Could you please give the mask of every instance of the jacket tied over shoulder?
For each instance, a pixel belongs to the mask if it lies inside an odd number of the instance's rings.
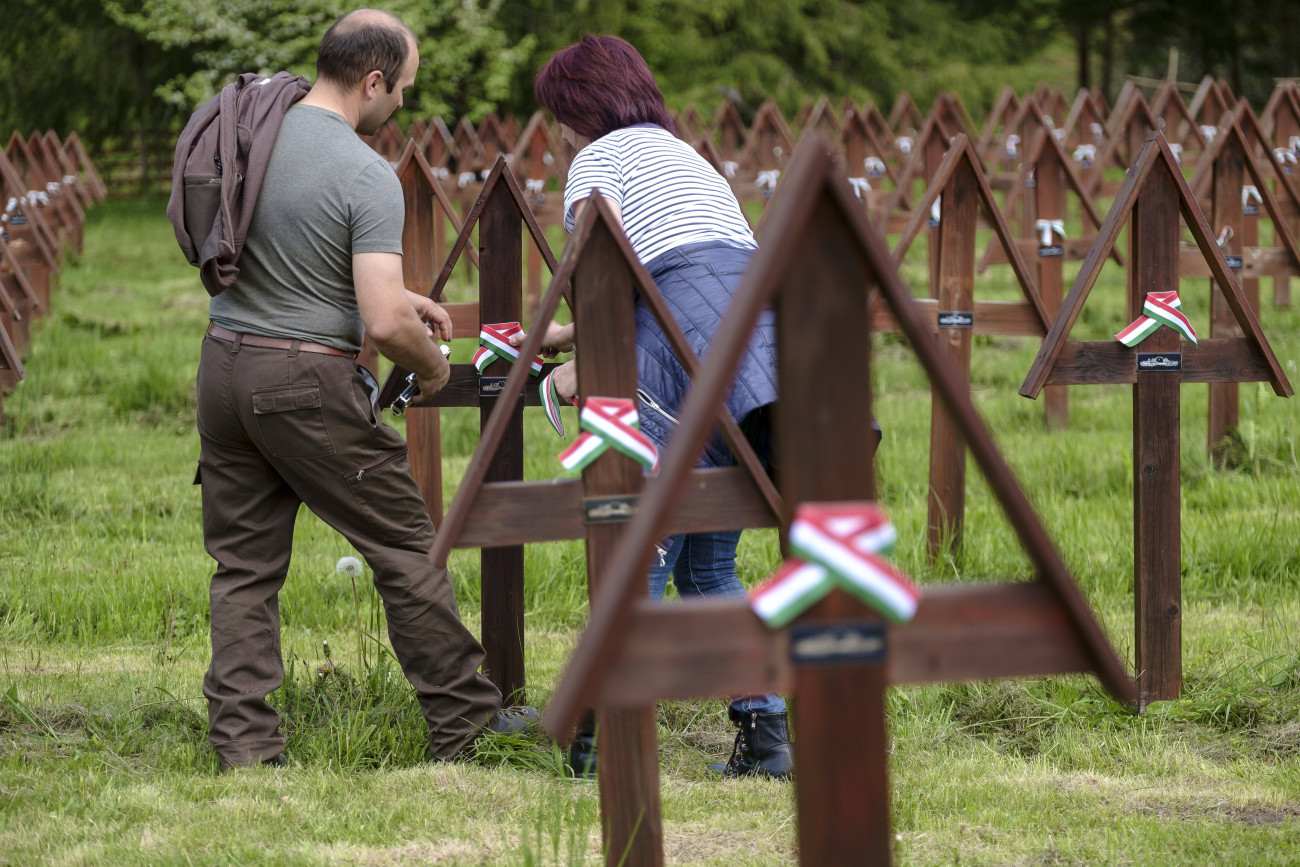
[[[166,211],[186,260],[200,268],[203,286],[214,297],[236,282],[239,272],[238,261],[274,144],[286,111],[309,92],[311,84],[306,78],[281,71],[270,77],[245,72],[192,115],[176,144],[172,191]]]

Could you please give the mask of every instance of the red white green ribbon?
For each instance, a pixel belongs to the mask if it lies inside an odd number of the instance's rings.
[[[514,362],[520,358],[520,350],[510,344],[509,338],[523,330],[519,322],[502,323],[482,325],[479,337],[480,348],[476,352],[472,361],[480,374],[484,372],[487,366],[499,358]],[[536,376],[542,371],[543,359],[538,355],[530,364],[531,375]]]
[[[791,558],[766,582],[751,594],[751,607],[770,628],[782,627],[824,596],[831,589],[838,586],[857,597],[892,621],[902,624],[914,616],[920,597],[919,589],[883,557],[892,550],[897,533],[880,508],[869,501],[802,504],[798,507],[790,531],[790,546],[798,558]]]
[[[1129,348],[1134,347],[1162,325],[1166,325],[1174,329],[1194,344],[1198,342],[1195,332],[1186,316],[1180,310],[1181,302],[1176,291],[1148,293],[1143,308],[1143,313],[1132,323],[1114,337]]]
[[[580,427],[584,431],[569,448],[560,453],[558,458],[566,470],[581,470],[611,447],[654,471],[658,469],[658,455],[656,446],[639,429],[639,419],[635,402],[629,399],[597,397],[588,397],[579,414]]]
[[[548,420],[557,433],[562,438],[566,436],[562,418],[559,411],[562,402],[555,387],[553,380],[555,375],[553,371],[543,379],[539,387],[542,403]],[[577,402],[575,397],[573,404]]]

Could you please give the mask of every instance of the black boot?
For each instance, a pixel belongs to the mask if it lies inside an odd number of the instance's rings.
[[[587,711],[580,721],[566,759],[565,768],[568,775],[576,779],[595,779],[597,775],[597,758],[595,732],[595,719],[593,711]]]
[[[738,729],[731,756],[727,763],[710,764],[710,770],[728,777],[760,776],[787,781],[792,775],[793,765],[789,742],[786,713],[763,713],[753,712],[739,713],[733,709],[729,709],[729,716]]]

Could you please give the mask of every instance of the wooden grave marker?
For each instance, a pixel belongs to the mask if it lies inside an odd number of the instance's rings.
[[[932,298],[913,301],[916,310],[926,317],[931,335],[960,376],[969,398],[972,334],[1045,336],[1051,320],[1042,302],[1035,281],[995,201],[976,152],[967,135],[957,135],[893,252],[893,262],[900,264],[935,203],[940,203],[937,231],[931,232],[938,261],[938,278],[931,287]],[[932,398],[927,552],[936,561],[945,550],[960,551],[965,508],[966,445],[957,422],[945,410],[943,400],[935,393]],[[981,210],[1015,273],[1024,300],[1016,301],[975,300],[974,292],[976,223]],[[872,319],[872,331],[900,331],[899,322],[885,315],[885,308],[877,305],[878,312]]]
[[[482,324],[521,321],[523,298],[522,232],[525,225],[552,270],[556,264],[542,231],[529,210],[520,188],[503,156],[499,155],[447,258],[427,294],[438,302],[454,267],[466,249],[475,227],[479,238],[479,301],[443,304],[451,316],[455,335],[478,338]],[[508,698],[524,687],[522,647],[523,615],[523,550],[520,545],[489,543],[481,546],[482,616],[482,642],[487,653],[485,672]],[[478,407],[481,430],[488,423],[513,364],[499,358],[486,367],[481,375],[472,363],[453,364],[450,381],[434,398],[411,405],[415,407]],[[519,480],[523,473],[523,435],[521,407],[510,417],[505,444],[484,469],[492,480]],[[412,445],[413,465],[422,462],[428,472],[440,471],[440,444],[423,430],[421,440]],[[380,406],[389,406],[405,385],[409,372],[397,364],[381,389]],[[528,383],[530,404],[541,405],[535,383]],[[439,540],[451,524],[450,514],[440,526]],[[422,157],[414,150],[415,166]]]
[[[741,150],[745,146],[748,130],[734,103],[728,99],[721,104],[715,116],[713,127],[719,149],[725,161],[735,163]],[[734,176],[734,167],[728,177]]]
[[[1047,312],[1049,325],[1059,312],[1063,296],[1063,262],[1084,259],[1103,220],[1086,189],[1084,182],[1065,153],[1059,139],[1043,126],[1025,151],[1019,176],[1012,186],[1005,202],[1005,210],[1012,211],[1021,196],[1033,202],[1032,208],[1024,211],[1033,217],[1032,234],[1020,236],[1016,244],[1028,260],[1036,263],[1038,293]],[[1069,414],[1068,393],[1065,388],[1053,386],[1046,391],[1044,406],[1046,426],[1050,428],[1068,427]],[[1067,196],[1071,191],[1079,203],[1084,225],[1092,233],[1071,238],[1065,236],[1065,224],[1068,219]],[[988,265],[1006,262],[1003,246],[990,241],[978,268],[981,274]],[[1113,249],[1110,257],[1123,268],[1126,263],[1119,250]]]
[[[528,204],[540,226],[561,225],[563,221],[563,198],[562,187],[553,193],[548,188],[552,179],[559,176],[551,142],[551,129],[541,111],[535,111],[518,138],[510,159],[512,170],[522,183]],[[525,311],[531,317],[539,304],[542,288],[542,259],[539,248],[530,244],[526,249]]]
[[[782,170],[794,149],[794,136],[774,100],[768,100],[761,105],[753,120],[741,152],[736,158],[737,174],[731,183],[741,201],[764,201],[773,194]]]
[[[866,114],[855,110],[846,115],[839,137],[840,145],[854,191],[865,204],[873,220],[882,219],[888,206],[898,192],[897,200],[901,208],[911,209],[911,197],[908,191],[900,186],[890,147],[886,146]],[[888,181],[888,187],[882,186],[881,181]]]
[[[896,98],[887,119],[888,128],[897,136],[915,135],[919,129],[923,126],[925,119],[908,91],[901,91]]]
[[[486,469],[499,451],[525,376],[523,365],[513,366],[430,555],[435,564],[444,565],[452,548],[585,538],[591,599],[600,599],[603,591],[598,579],[627,519],[637,511],[644,469],[611,448],[582,470],[582,479],[534,482],[491,480]],[[576,227],[537,314],[538,323],[551,320],[566,286],[572,285],[578,381],[582,395],[636,400],[634,297],[642,297],[689,375],[698,375],[699,363],[651,277],[640,264],[604,200],[594,192]],[[599,776],[607,839],[635,863],[661,863],[653,709],[627,711],[598,711],[602,758]],[[691,498],[673,516],[669,526],[672,533],[774,526],[782,514],[781,498],[725,406],[713,418],[738,461],[736,466],[695,470],[690,475]],[[524,358],[539,352],[545,329],[533,328],[520,350]],[[629,801],[615,797],[627,791],[638,793]],[[642,814],[636,807],[653,803],[654,810]]]
[[[687,401],[658,475],[647,481],[640,507],[602,571],[590,622],[542,720],[547,732],[562,741],[593,701],[603,712],[648,713],[657,699],[792,691],[794,695],[797,827],[801,864],[889,864],[890,844],[884,691],[889,684],[1092,671],[1120,700],[1134,700],[1133,686],[1043,528],[901,280],[882,239],[869,224],[825,143],[803,140],[788,170],[789,193],[773,203],[772,239],[759,250]],[[676,605],[657,605],[644,598],[646,563],[654,542],[668,531],[676,510],[689,504],[688,477],[761,310],[772,304],[777,318],[782,402],[775,433],[786,528],[797,504],[875,498],[871,420],[870,341],[827,342],[826,329],[865,332],[874,298],[897,320],[950,414],[955,418],[1038,574],[1034,582],[927,587],[912,622],[894,627],[854,597],[837,588],[783,629],[766,628],[745,599],[686,600]],[[658,824],[643,821],[631,837],[615,836],[605,815],[607,864],[661,865]],[[608,762],[655,766],[654,742],[602,745],[602,776]],[[612,794],[618,813],[659,818],[656,792],[622,787]],[[855,720],[854,749],[844,751],[832,730],[845,718]],[[833,650],[847,646],[860,652],[836,660]],[[851,375],[826,377],[831,368]]]
[[[1181,592],[1179,384],[1186,382],[1269,381],[1278,395],[1290,396],[1293,391],[1161,133],[1152,132],[1137,157],[1019,393],[1034,399],[1046,385],[1133,384],[1135,568],[1135,654],[1141,708],[1152,701],[1178,699],[1181,689]],[[1188,226],[1244,336],[1202,339],[1194,345],[1184,342],[1173,328],[1157,327],[1133,350],[1117,340],[1070,341],[1070,332],[1123,225],[1130,224],[1128,316],[1140,317],[1150,293],[1178,292],[1179,280],[1180,215]]]
[[[24,354],[30,341],[30,329],[32,320],[45,312],[40,295],[30,279],[26,268],[21,265],[5,237],[4,232],[0,230],[0,288],[4,293],[3,315],[7,331],[20,356]]]
[[[1001,140],[1012,127],[1012,122],[1019,112],[1020,100],[1013,88],[1008,85],[1003,87],[998,98],[988,116],[976,146],[977,152],[985,164],[992,163],[997,155],[991,150],[996,142]]]
[[[94,166],[77,132],[73,131],[69,133],[65,141],[65,147],[71,154],[78,168],[78,172],[86,182],[92,196],[99,201],[104,201],[107,196],[107,189]]]
[[[1188,110],[1197,126],[1214,128],[1224,113],[1232,110],[1232,105],[1212,75],[1206,74],[1202,79],[1188,104]]]
[[[1147,136],[1150,132],[1159,130],[1159,125],[1142,93],[1133,86],[1127,90],[1128,96],[1122,102],[1118,100],[1115,108],[1109,116],[1105,138],[1100,147],[1096,161],[1096,171],[1092,176],[1089,191],[1095,199],[1108,196],[1113,189],[1104,182],[1104,170],[1114,164],[1127,169],[1133,166]]]
[[[1300,273],[1300,250],[1288,229],[1280,204],[1272,194],[1258,162],[1252,156],[1257,146],[1268,142],[1250,134],[1262,135],[1246,116],[1250,111],[1248,102],[1242,98],[1234,110],[1225,114],[1189,186],[1197,200],[1209,191],[1209,222],[1228,263],[1238,278],[1245,297],[1257,317],[1260,313],[1259,274],[1271,273],[1277,286],[1278,278]],[[1207,447],[1216,465],[1221,465],[1223,456],[1216,447],[1238,422],[1239,401],[1238,382],[1213,382],[1208,385]],[[1226,303],[1224,293],[1211,291],[1210,337],[1242,337],[1242,333]],[[1213,277],[1197,251],[1184,247],[1180,260],[1180,274]],[[1275,239],[1282,242],[1280,248],[1259,248],[1259,214],[1261,205],[1273,223]],[[1295,194],[1295,186],[1274,160],[1266,158],[1280,189]]]
[[[14,202],[13,212],[9,213],[8,207],[3,215],[2,232],[8,235],[9,260],[15,269],[21,269],[35,292],[34,308],[43,315],[50,309],[51,275],[59,270],[57,248],[51,241],[55,234],[46,221],[42,209],[27,196],[25,187],[16,170],[4,153],[0,153],[0,199]]]

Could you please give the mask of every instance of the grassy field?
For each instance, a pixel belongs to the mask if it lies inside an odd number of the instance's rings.
[[[273,700],[283,710],[293,769],[217,775],[199,684],[208,659],[206,583],[213,566],[202,549],[198,490],[190,484],[199,448],[193,422],[193,378],[206,317],[206,295],[178,252],[157,200],[115,203],[92,210],[82,257],[64,266],[51,315],[36,326],[24,383],[5,399],[0,445],[0,864],[282,863],[598,864],[601,859],[596,787],[562,780],[557,752],[539,736],[493,740],[474,763],[442,766],[425,761],[422,721],[410,690],[384,647],[375,592],[334,572],[350,548],[310,514],[299,516],[292,570],[281,600],[288,678]],[[1137,717],[1083,677],[895,689],[889,695],[893,811],[898,861],[905,864],[1300,863],[1300,467],[1296,455],[1300,406],[1254,384],[1242,386],[1241,426],[1226,470],[1214,471],[1205,452],[1205,386],[1183,387],[1182,422],[1184,698]],[[1040,405],[1015,394],[1037,348],[1031,340],[978,339],[974,348],[974,393],[979,407],[1122,657],[1133,658],[1131,392],[1123,387],[1075,388],[1069,430],[1046,434]],[[732,733],[719,700],[662,704],[659,714],[665,844],[670,864],[785,864],[794,860],[795,819],[789,786],[758,781],[712,782],[703,766],[729,752]],[[929,387],[902,340],[876,337],[876,414],[886,432],[879,458],[881,498],[901,532],[897,560],[922,582],[1027,579],[1029,563],[972,463],[964,554],[931,567],[924,554],[929,412]],[[587,614],[581,545],[531,545],[526,553],[529,698],[544,707]],[[1105,338],[1123,325],[1123,272],[1109,266],[1085,310],[1075,336]],[[443,412],[448,502],[477,442],[477,413]],[[1268,285],[1261,320],[1289,376],[1299,380],[1300,312],[1272,307]],[[558,443],[539,410],[526,413],[529,479],[559,476]],[[462,611],[474,630],[480,613],[477,552],[456,553],[452,564]],[[748,585],[762,579],[778,560],[774,534],[746,533],[739,564]],[[1208,322],[1206,280],[1188,280],[1182,293],[1193,324]],[[977,298],[1013,297],[1006,268],[977,281]],[[918,242],[904,273],[916,286],[923,277],[924,243]],[[844,719],[842,748],[855,749],[856,724]]]

